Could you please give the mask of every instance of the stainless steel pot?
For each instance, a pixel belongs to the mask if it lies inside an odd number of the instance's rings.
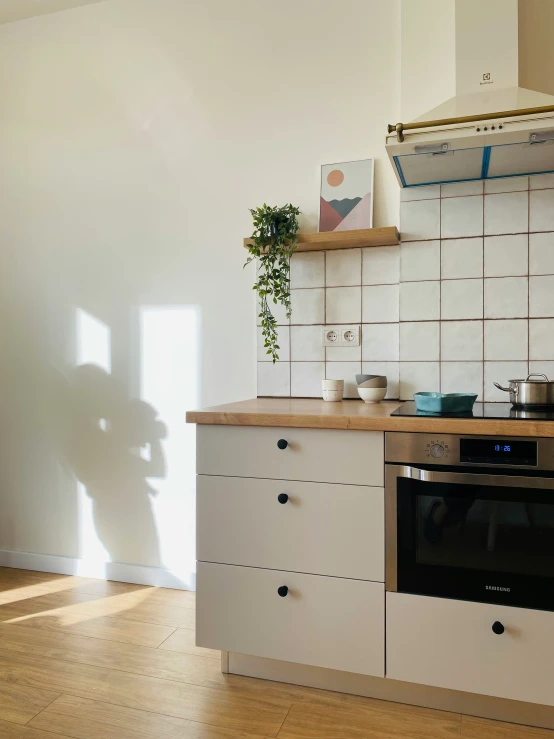
[[[527,408],[531,408],[550,406],[554,406],[554,382],[549,381],[546,375],[533,373],[528,375],[526,379],[509,380],[509,387],[506,388],[495,382],[494,386],[499,389],[510,394],[510,402],[515,406],[523,406]],[[534,377],[544,379],[530,379]]]

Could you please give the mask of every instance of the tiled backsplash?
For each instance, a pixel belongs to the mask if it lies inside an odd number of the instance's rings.
[[[345,378],[345,397],[357,397],[353,376],[359,372],[386,374],[389,379],[388,397],[410,399],[415,391],[476,392],[486,401],[507,401],[507,395],[495,389],[493,384],[536,371],[554,376],[554,175],[534,176],[413,188],[402,191],[401,220],[402,246],[298,253],[291,263],[292,317],[290,322],[277,310],[281,361],[274,365],[266,358],[258,329],[258,396],[320,397],[322,378]],[[323,325],[361,324],[361,347],[323,347],[321,338]]]

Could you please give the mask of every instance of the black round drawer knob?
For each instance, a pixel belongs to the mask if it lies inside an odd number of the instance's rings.
[[[286,449],[288,445],[288,442],[284,439],[279,439],[277,443],[278,448],[282,450]]]
[[[287,586],[280,586],[277,591],[279,595],[279,596],[283,597],[287,596],[289,590]]]
[[[500,635],[504,633],[505,629],[502,623],[498,621],[495,621],[492,626],[492,630],[495,634]]]
[[[288,502],[289,498],[288,494],[284,493],[282,493],[278,495],[278,502],[281,504],[285,504]]]

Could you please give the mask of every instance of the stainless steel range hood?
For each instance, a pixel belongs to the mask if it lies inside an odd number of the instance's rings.
[[[554,96],[518,87],[518,55],[517,40],[518,0],[451,0],[455,16],[452,45],[455,56],[455,83],[456,95],[408,124],[389,125],[386,148],[401,187],[516,176],[534,173],[554,172]]]

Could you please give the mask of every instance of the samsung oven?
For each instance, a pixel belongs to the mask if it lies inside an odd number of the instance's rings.
[[[554,439],[433,435],[417,433],[386,433],[386,588],[391,591],[549,610],[554,611]]]

